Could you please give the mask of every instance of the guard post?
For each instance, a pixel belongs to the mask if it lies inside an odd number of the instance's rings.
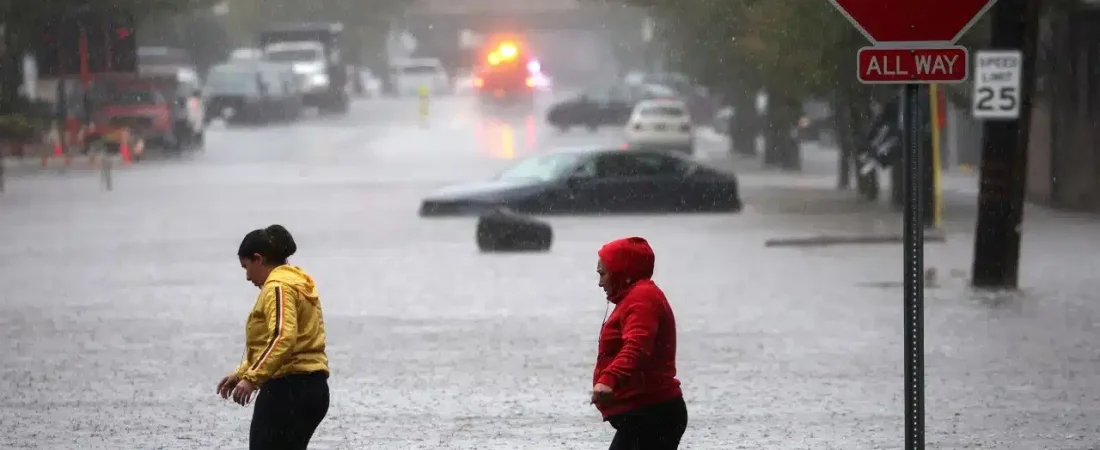
[[[419,115],[422,126],[426,127],[429,125],[430,111],[430,89],[426,86],[422,86],[418,88],[419,108]]]

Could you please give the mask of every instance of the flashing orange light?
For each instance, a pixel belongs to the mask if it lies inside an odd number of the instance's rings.
[[[502,58],[500,54],[496,52],[495,52],[488,54],[488,62],[492,65],[497,65],[501,63]]]
[[[484,87],[484,79],[479,77],[474,79],[474,83],[475,87],[480,88]]]
[[[516,58],[518,54],[518,50],[517,46],[513,43],[509,42],[505,42],[500,45],[498,50],[501,56],[506,59],[512,59]]]
[[[529,87],[535,87],[536,85],[536,81],[534,78],[530,77],[529,76],[526,80],[526,86]]]

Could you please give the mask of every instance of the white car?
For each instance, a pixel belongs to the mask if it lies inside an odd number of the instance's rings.
[[[421,89],[427,88],[433,95],[448,94],[454,92],[448,75],[439,60],[430,58],[403,60],[393,66],[393,78],[397,95],[408,96],[417,96]]]
[[[469,70],[460,70],[453,76],[453,89],[455,93],[463,95],[473,93],[476,89],[476,78]]]
[[[694,150],[694,129],[686,104],[678,100],[663,99],[641,101],[635,107],[626,125],[625,132],[629,147],[651,147],[676,150],[691,154]]]
[[[383,89],[381,80],[377,77],[368,69],[358,69],[358,74],[363,90],[362,94],[370,98],[376,98],[381,96]]]

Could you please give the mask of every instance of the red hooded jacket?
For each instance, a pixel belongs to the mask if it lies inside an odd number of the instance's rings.
[[[617,306],[605,323],[601,331],[593,382],[610,386],[613,390],[611,401],[596,405],[605,418],[642,407],[682,397],[680,383],[676,377],[676,328],[673,312],[663,292],[651,279],[655,261],[654,253],[646,240],[638,236],[610,242],[601,248],[598,254],[614,286],[608,299]]]

